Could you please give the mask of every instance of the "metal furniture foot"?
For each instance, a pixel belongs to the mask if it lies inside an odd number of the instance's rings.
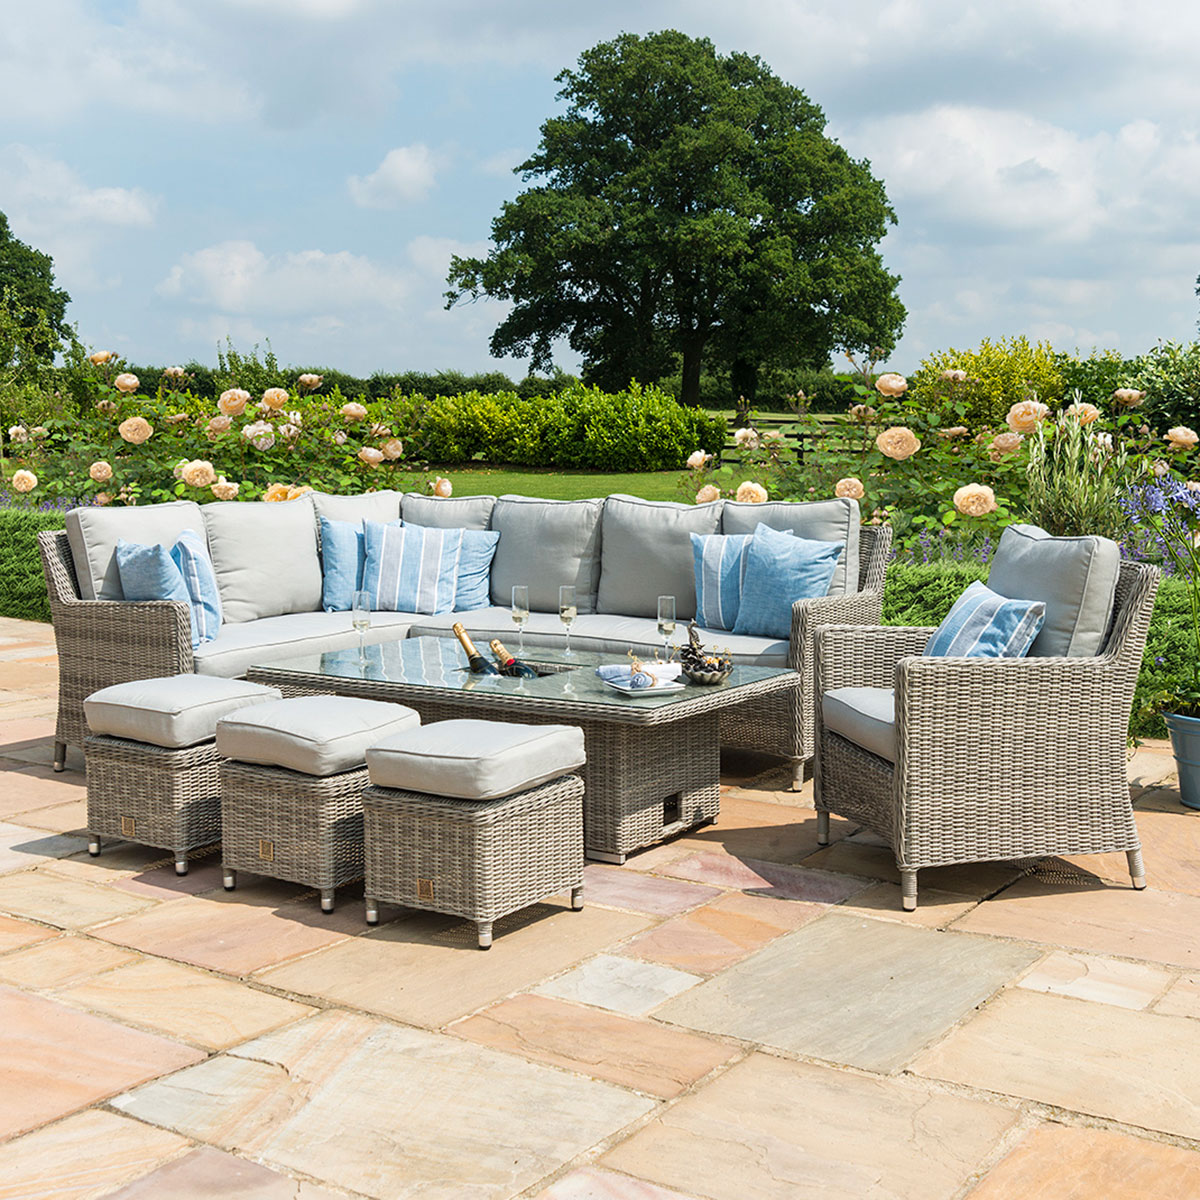
[[[231,891],[235,889],[237,881],[237,870],[223,869],[223,886],[225,891]]]
[[[335,905],[335,889],[329,888],[327,889],[321,889],[321,910],[325,913],[333,913]]]
[[[175,858],[175,872],[177,876],[186,876],[188,872],[188,860],[186,851],[176,853]]]
[[[902,905],[904,911],[915,911],[917,907],[917,871],[913,869],[900,869],[901,881]]]
[[[824,847],[830,843],[830,818],[829,811],[819,810],[817,814],[817,844]]]
[[[580,885],[571,889],[571,907],[573,911],[581,911],[584,906],[584,886]]]
[[[807,760],[801,759],[794,759],[792,765],[792,780],[791,789],[794,791],[799,791],[803,788],[805,766]]]
[[[365,918],[368,925],[377,925],[379,922],[379,904],[378,900],[367,896],[364,901],[365,905]]]
[[[88,852],[90,856],[95,857],[99,856],[101,852],[101,839],[98,837],[90,837],[88,843]]]
[[[493,922],[489,921],[477,921],[478,937],[478,942],[480,950],[487,950],[491,948],[493,939],[492,934]]]
[[[67,745],[65,742],[56,740],[54,746],[54,751],[53,770],[56,772],[62,772],[65,767],[65,761],[67,749]]]
[[[1147,883],[1141,849],[1127,851],[1127,859],[1133,888],[1137,890],[1146,889]]]
[[[585,853],[586,859],[619,865],[623,865],[626,861],[628,855],[621,853],[615,853],[586,848]]]

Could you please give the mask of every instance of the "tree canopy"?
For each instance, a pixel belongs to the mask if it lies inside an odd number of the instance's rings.
[[[11,232],[6,215],[0,211],[0,304],[25,331],[27,341],[42,358],[51,359],[64,337],[70,337],[65,315],[70,298],[66,291],[55,286],[52,257],[18,240]]]
[[[493,249],[485,259],[454,256],[448,278],[447,306],[484,295],[512,302],[512,309],[491,336],[491,352],[529,358],[534,369],[549,368],[554,340],[564,338],[582,356],[587,377],[607,388],[660,377],[682,366],[684,403],[697,400],[702,362],[725,366],[751,383],[760,365],[822,366],[834,350],[891,349],[906,316],[895,290],[900,279],[886,271],[875,247],[895,218],[881,182],[824,133],[825,115],[801,91],[777,78],[758,58],[739,53],[719,56],[709,41],[667,31],[642,37],[626,34],[591,48],[557,77],[567,112],[543,122],[538,150],[516,169],[531,186],[503,208],[492,224]]]

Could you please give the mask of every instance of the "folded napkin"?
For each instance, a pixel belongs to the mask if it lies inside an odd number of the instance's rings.
[[[605,664],[597,667],[596,674],[603,680],[636,689],[649,688],[675,681],[681,673],[682,668],[680,663],[651,663],[642,663],[642,670],[635,672],[632,667],[624,664]]]

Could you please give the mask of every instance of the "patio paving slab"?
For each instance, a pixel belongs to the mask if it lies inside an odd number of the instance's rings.
[[[392,1025],[352,1014],[325,1013],[258,1039],[234,1051],[116,1099],[115,1107],[148,1121],[288,1169],[387,1200],[460,1200],[466,1193],[479,1200],[513,1196],[650,1110],[655,1102],[618,1088],[439,1034]],[[517,1113],[538,1115],[536,1120],[513,1120]]]
[[[806,924],[826,911],[825,906],[797,901],[783,901],[739,893],[727,893],[718,900],[673,919],[632,939],[623,951],[629,956],[670,966],[693,973],[712,974],[740,960],[782,934]]]
[[[12,822],[0,822],[0,875],[29,868],[52,859],[62,858],[87,850],[86,838],[58,835]]]
[[[840,911],[860,913],[876,919],[893,920],[909,926],[918,925],[930,928],[944,928],[974,908],[979,901],[975,897],[921,886],[918,906],[915,911],[907,912],[902,907],[901,890],[898,884],[879,881],[838,907]]]
[[[91,1200],[112,1195],[113,1188],[154,1170],[157,1166],[184,1151],[190,1143],[178,1135],[105,1111],[92,1109],[0,1145],[0,1200]]]
[[[1019,986],[1027,990],[1056,994],[1138,1010],[1147,1008],[1176,979],[1172,973],[1149,965],[1087,955],[1056,952],[1047,957],[1019,982]]]
[[[1167,811],[1147,805],[1134,810],[1149,884],[1155,889],[1179,892],[1200,896],[1200,820],[1194,812],[1183,807],[1177,800]],[[1129,875],[1126,857],[1123,853],[1104,854],[1067,857],[1065,861],[1095,873],[1105,879],[1128,885]]]
[[[1095,953],[1177,965],[1193,969],[1200,966],[1200,898],[1148,889],[1142,891],[1085,881],[1074,885],[1025,878],[954,923],[951,929],[1023,939]]]
[[[338,1200],[338,1196],[323,1187],[287,1176],[250,1161],[207,1147],[198,1148],[108,1195],[106,1200],[211,1200],[218,1197],[222,1200]]]
[[[448,1032],[472,1041],[593,1076],[668,1100],[738,1053],[730,1047],[698,1035],[538,995],[516,996],[448,1027]]]
[[[1180,978],[1154,1007],[1154,1011],[1166,1014],[1190,1017],[1200,1019],[1200,975],[1191,975]]]
[[[642,1015],[701,981],[699,976],[654,963],[644,962],[614,954],[600,954],[567,973],[545,982],[535,990],[537,995],[557,997],[633,1016]]]
[[[1040,1197],[1046,1200],[1098,1200],[1103,1197],[1143,1197],[1180,1198],[1200,1195],[1200,1153],[1107,1130],[1048,1124],[1034,1129],[969,1195],[971,1200],[1014,1200],[1018,1197]]]
[[[0,958],[0,981],[31,990],[42,991],[53,990],[81,982],[103,972],[138,961],[140,956],[133,952],[88,937],[60,936],[54,940],[39,943]]]
[[[0,916],[0,954],[31,944],[59,936],[59,931],[12,918]]]
[[[31,766],[0,760],[0,787],[0,817],[7,819],[11,816],[86,798],[86,779],[73,773],[54,773],[51,767]]]
[[[142,912],[152,906],[152,901],[122,894],[100,886],[68,879],[35,870],[12,873],[0,877],[0,910],[68,929],[82,929]]]
[[[16,814],[11,818],[14,822],[57,833],[69,834],[74,833],[86,839],[88,825],[86,800],[81,798],[58,804],[41,806]]]
[[[590,863],[584,869],[585,901],[650,915],[671,916],[690,910],[722,894],[718,889],[630,871],[623,868]]]
[[[560,971],[644,929],[649,922],[646,917],[590,906],[577,913],[561,907],[537,905],[496,922],[494,946],[485,953],[479,952],[473,923],[431,914],[414,914],[386,928],[352,939],[296,962],[257,975],[266,984],[296,994],[318,997],[429,1028],[438,1028]]]
[[[874,1079],[828,1068],[755,1054],[694,1095],[686,1097],[601,1158],[601,1163],[710,1200],[937,1200],[954,1196],[1017,1118],[1017,1113],[1000,1105],[965,1097],[935,1093],[908,1081]]]
[[[161,1074],[192,1064],[205,1057],[200,1051],[71,1008],[56,1001],[0,986],[0,1027],[3,1031],[5,1051],[0,1058],[0,1139],[22,1133]]]
[[[722,1034],[804,1055],[881,1072],[893,1072],[1040,957],[1027,947],[832,913],[788,935],[659,1009],[658,1018],[709,1033]]]
[[[1012,988],[912,1064],[915,1073],[1050,1104],[1144,1128],[1200,1139],[1200,1043],[1194,1024],[1184,1018],[1141,1012]]]
[[[59,996],[70,1003],[213,1050],[227,1048],[314,1012],[308,1006],[165,960],[148,960],[127,965],[60,990]]]
[[[866,888],[862,880],[843,875],[748,858],[745,859],[703,851],[656,868],[667,875],[784,900],[800,900],[835,905]]]
[[[765,802],[736,791],[722,793],[720,816],[717,823],[688,832],[678,842],[694,851],[714,851],[740,858],[795,864],[818,849],[816,812],[811,807]],[[841,837],[852,831],[854,826],[845,820],[833,819],[832,836]]]
[[[696,1200],[694,1194],[668,1189],[612,1171],[590,1167],[571,1172],[538,1194],[534,1200]]]

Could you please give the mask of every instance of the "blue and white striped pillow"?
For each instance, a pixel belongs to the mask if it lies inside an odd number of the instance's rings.
[[[217,581],[205,539],[192,529],[184,529],[169,552],[181,572],[189,597],[191,611],[193,648],[216,638],[222,625],[223,613]]]
[[[1043,602],[1010,599],[992,591],[980,582],[973,582],[961,595],[925,647],[925,656],[973,657],[1025,657],[1045,618],[1045,606]]]
[[[696,618],[699,625],[707,629],[732,630],[738,614],[747,562],[747,556],[752,535],[702,535],[691,533],[696,589]]]
[[[432,528],[410,525],[390,525],[364,520],[363,525],[366,553],[362,589],[371,593],[373,610],[438,614],[452,611],[454,606],[464,530]]]

